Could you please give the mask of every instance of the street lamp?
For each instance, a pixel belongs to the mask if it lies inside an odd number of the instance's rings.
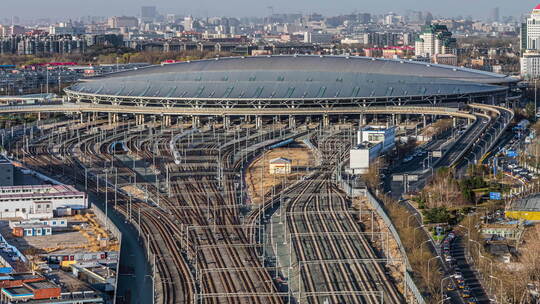
[[[450,275],[446,277],[445,277],[442,279],[440,285],[441,299],[444,299],[443,286],[444,281],[449,279],[453,279],[451,278],[454,276]]]
[[[421,254],[421,258],[423,255],[423,246],[424,244],[429,242],[433,242],[433,241],[430,237],[429,239],[421,243],[420,248]]]
[[[413,245],[414,243],[414,247],[416,247],[416,230],[420,228],[424,228],[424,225],[421,225],[413,229],[413,234],[414,240]]]
[[[468,227],[466,227],[462,225],[457,225],[462,228],[467,229],[467,239],[470,240],[470,228]],[[467,250],[470,256],[470,244],[468,241],[467,246]]]
[[[467,161],[467,166],[469,167],[471,163],[471,161],[468,157],[464,157]]]
[[[492,260],[482,255],[480,255],[480,258],[483,258],[490,262],[490,277],[493,273],[493,264]]]
[[[440,259],[441,257],[439,256],[435,256],[428,260],[428,267],[427,282],[430,282],[430,262],[435,259]]]
[[[491,278],[490,287],[490,291],[491,293],[492,284],[492,280],[495,279],[499,281],[500,287],[500,294],[501,300],[499,302],[503,303],[502,302],[502,298],[503,296],[502,289],[503,291],[502,286],[502,280],[492,275],[488,276]],[[496,294],[496,298],[498,298],[497,296]]]
[[[408,216],[407,221],[407,227],[410,227],[410,218],[414,216],[415,218],[417,214],[412,214]]]

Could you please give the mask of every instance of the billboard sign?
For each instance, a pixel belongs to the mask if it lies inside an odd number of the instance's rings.
[[[519,155],[516,151],[512,150],[507,150],[506,152],[506,156],[513,158],[517,157]]]
[[[502,196],[500,192],[490,192],[490,200],[501,200],[502,198]]]

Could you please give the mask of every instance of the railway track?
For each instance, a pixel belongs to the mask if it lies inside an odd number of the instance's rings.
[[[108,199],[105,203],[137,228],[148,249],[148,260],[155,269],[153,279],[156,303],[286,303],[288,294],[279,291],[270,270],[266,268],[262,258],[263,252],[256,236],[258,212],[246,213],[243,173],[248,163],[266,147],[294,133],[288,129],[267,129],[255,132],[249,129],[226,130],[219,128],[209,128],[172,141],[180,130],[158,128],[150,125],[136,130],[129,124],[117,124],[113,129],[100,120],[87,125],[72,121],[60,132],[45,134],[31,142],[25,150],[25,163],[31,168],[76,184]],[[317,260],[341,260],[353,256],[376,260],[377,255],[351,215],[343,218],[340,212],[347,210],[348,198],[331,182],[331,173],[340,156],[334,153],[329,153],[319,173],[289,189],[277,188],[273,192],[294,195],[305,189],[309,195],[300,195],[286,207],[289,212],[306,212],[304,216],[295,216],[288,219],[291,233],[332,233],[332,237],[321,240],[312,235],[310,243],[300,239],[293,239],[295,255],[301,263]],[[318,291],[325,290],[334,300],[348,303],[379,303],[381,293],[386,303],[398,303],[399,298],[381,263],[364,263],[356,262],[351,264],[303,266],[304,289],[297,300],[305,300],[309,303],[319,303]],[[343,143],[332,136],[316,137],[317,145],[327,152],[336,150]],[[129,151],[127,157],[133,160],[132,165],[123,160],[111,146],[116,142],[122,142]],[[318,212],[330,212],[326,215],[308,215],[315,201]],[[319,192],[328,194],[331,199],[323,204]],[[135,187],[138,193],[129,190],[125,186]],[[141,167],[148,167],[143,175]],[[358,236],[351,236],[350,232],[357,232]]]

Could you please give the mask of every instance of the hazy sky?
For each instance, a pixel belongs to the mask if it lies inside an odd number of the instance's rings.
[[[470,15],[476,18],[483,18],[487,16],[490,8],[500,7],[500,16],[518,16],[529,11],[538,4],[540,4],[540,0],[0,0],[0,17],[10,17],[14,15],[23,18],[46,17],[75,17],[91,15],[96,16],[127,15],[138,15],[142,5],[156,5],[160,13],[192,14],[196,16],[265,16],[269,14],[268,6],[273,6],[276,13],[294,12],[303,13],[317,12],[327,15],[332,15],[356,11],[361,12],[383,13],[391,11],[401,13],[408,9],[421,10],[430,10],[434,15],[453,16],[461,15],[465,16]]]

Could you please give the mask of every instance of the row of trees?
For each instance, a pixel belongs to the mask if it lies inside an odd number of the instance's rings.
[[[210,58],[217,56],[232,56],[233,54],[224,52],[220,53],[204,51],[159,52],[155,51],[142,52],[138,52],[133,49],[125,47],[116,47],[94,46],[88,49],[87,52],[80,54],[55,54],[39,56],[31,55],[0,55],[0,65],[15,65],[19,66],[51,62],[77,62],[80,64],[112,64],[117,62],[122,64],[127,63],[142,62],[154,64],[158,64],[166,60],[178,60],[183,61]]]

